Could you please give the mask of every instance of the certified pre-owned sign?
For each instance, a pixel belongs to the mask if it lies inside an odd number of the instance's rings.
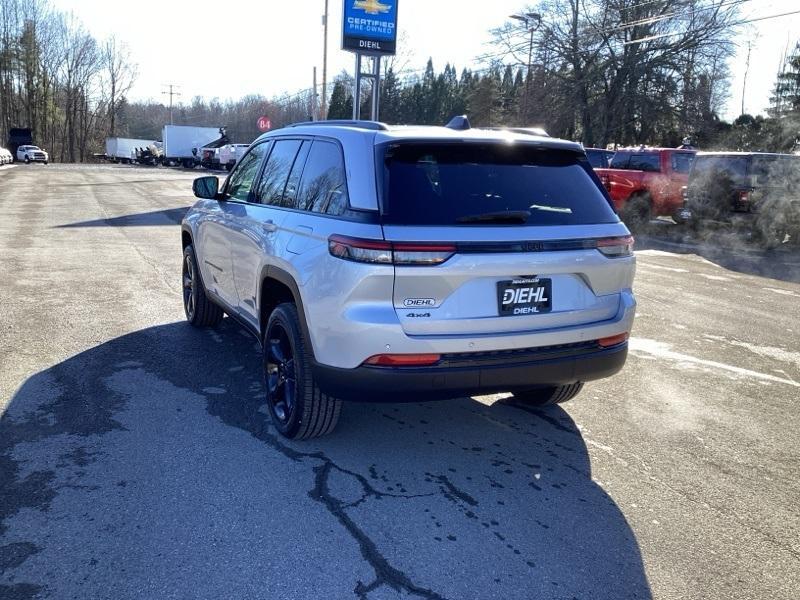
[[[342,49],[346,50],[375,55],[395,55],[396,41],[398,0],[344,0]]]

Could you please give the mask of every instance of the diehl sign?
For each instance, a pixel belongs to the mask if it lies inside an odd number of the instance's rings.
[[[396,47],[398,0],[344,0],[342,49],[368,55],[394,55]]]

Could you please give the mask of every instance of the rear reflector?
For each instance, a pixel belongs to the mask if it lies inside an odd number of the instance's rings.
[[[634,240],[633,236],[626,236],[607,238],[601,238],[596,240],[596,246],[599,251],[606,256],[612,258],[631,256],[633,251]]]
[[[396,367],[405,366],[429,366],[438,363],[441,358],[441,354],[381,354],[370,357],[366,360],[364,364],[379,366],[392,366]]]
[[[601,347],[609,347],[617,345],[627,341],[628,337],[628,333],[623,333],[617,335],[598,339],[598,345]]]
[[[331,235],[329,239],[329,251],[332,256],[350,261],[369,263],[420,266],[442,264],[456,253],[456,246],[452,244],[391,242],[383,240],[364,239],[338,235]]]

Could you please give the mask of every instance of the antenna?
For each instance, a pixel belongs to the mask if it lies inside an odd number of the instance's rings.
[[[447,123],[446,127],[451,129],[458,130],[467,130],[471,128],[467,115],[461,115],[459,116],[455,116]]]

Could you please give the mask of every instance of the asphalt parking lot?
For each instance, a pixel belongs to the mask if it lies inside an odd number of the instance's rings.
[[[135,167],[32,165],[0,171],[0,598],[298,598],[599,599],[798,598],[800,586],[800,255],[642,240],[636,285],[639,307],[627,366],[618,377],[588,385],[581,397],[561,407],[536,412],[487,397],[420,404],[347,404],[333,436],[297,444],[278,438],[265,413],[257,342],[227,318],[217,330],[196,331],[182,321],[179,222],[191,201],[191,171]]]

